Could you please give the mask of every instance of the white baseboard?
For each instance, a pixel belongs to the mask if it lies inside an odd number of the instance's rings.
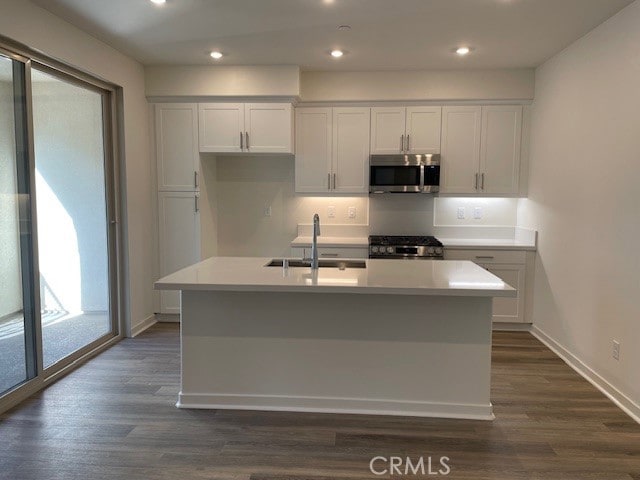
[[[162,314],[156,314],[156,318],[159,323],[180,323],[180,314],[168,314],[164,313]]]
[[[503,322],[502,322],[494,322],[492,325],[492,331],[521,331],[530,332],[532,328],[532,325],[528,323]]]
[[[156,316],[151,314],[149,317],[132,327],[131,332],[131,338],[135,337],[153,325],[157,323]]]
[[[612,401],[635,421],[640,424],[640,406],[610,383],[586,364],[540,329],[533,324],[531,331],[533,335],[550,349],[579,374],[592,384]]]
[[[360,414],[449,418],[458,419],[495,420],[492,405],[454,404],[384,400],[377,400],[346,398],[260,395],[234,394],[184,394],[180,392],[176,407],[188,409],[220,409],[274,411],[305,412],[340,414]]]

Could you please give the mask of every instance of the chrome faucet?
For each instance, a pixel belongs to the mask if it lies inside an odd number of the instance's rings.
[[[317,238],[320,234],[321,236],[320,229],[320,219],[318,214],[316,213],[313,218],[313,234],[311,256],[311,269],[316,271],[319,267],[318,255]]]

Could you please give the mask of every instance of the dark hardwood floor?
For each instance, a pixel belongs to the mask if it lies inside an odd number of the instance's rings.
[[[179,377],[178,326],[160,323],[134,340],[125,340],[66,377],[0,417],[0,479],[74,480],[117,479],[129,480],[206,479],[296,480],[397,478],[401,475],[372,475],[368,465],[373,456],[410,458],[413,463],[432,456],[436,472],[440,456],[448,456],[451,472],[448,476],[424,474],[424,478],[531,480],[573,479],[578,480],[640,480],[640,427],[528,333],[495,333],[493,355],[493,400],[497,419],[493,422],[435,419],[292,413],[179,410],[175,408]],[[374,465],[382,471],[383,462]]]

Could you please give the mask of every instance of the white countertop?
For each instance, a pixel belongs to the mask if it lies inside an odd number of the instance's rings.
[[[326,247],[368,248],[368,237],[348,237],[326,236],[318,236],[318,245]],[[291,243],[291,247],[310,247],[312,243],[312,236],[297,236]]]
[[[536,250],[535,242],[524,241],[511,239],[471,239],[449,238],[443,238],[437,237],[443,244],[445,248],[452,249],[460,249],[483,248],[502,250]]]
[[[310,292],[412,295],[515,297],[516,291],[497,277],[472,262],[466,261],[415,261],[380,259],[368,259],[366,269],[355,269],[321,268],[313,274],[308,267],[290,268],[285,270],[281,267],[264,267],[272,258],[250,257],[213,257],[164,277],[154,284],[157,290],[177,290],[271,292]]]

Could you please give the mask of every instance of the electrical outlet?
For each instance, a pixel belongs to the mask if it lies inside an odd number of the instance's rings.
[[[357,214],[357,212],[356,207],[352,206],[350,207],[348,207],[348,218],[353,219],[355,219]]]
[[[457,219],[465,219],[465,207],[458,207],[457,210]]]
[[[613,340],[613,348],[612,355],[615,360],[619,361],[620,357],[620,344],[617,340]]]
[[[336,207],[334,206],[328,206],[327,209],[327,214],[328,218],[335,218],[336,214]]]
[[[267,217],[271,217],[272,215],[272,207],[270,206],[268,206],[264,208],[264,216]]]
[[[481,219],[483,215],[483,208],[481,207],[475,207],[473,213],[474,220],[475,219]]]

